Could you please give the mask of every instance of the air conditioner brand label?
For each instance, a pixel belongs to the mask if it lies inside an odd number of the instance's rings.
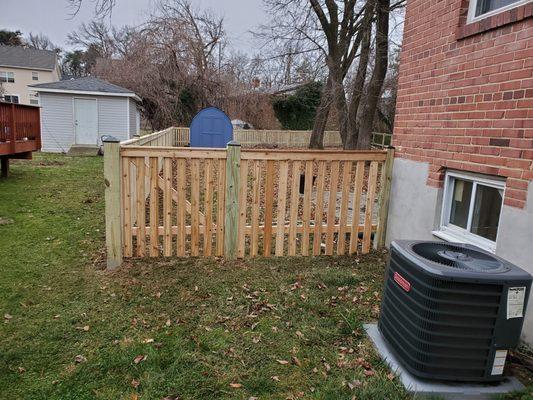
[[[411,289],[411,284],[397,272],[394,272],[393,280],[403,289],[407,292],[409,292]]]
[[[491,374],[494,375],[502,375],[503,373],[506,358],[507,354],[507,350],[496,350]]]
[[[526,287],[511,287],[508,289],[507,300],[507,319],[515,318],[519,318],[523,317],[523,312],[525,300]]]

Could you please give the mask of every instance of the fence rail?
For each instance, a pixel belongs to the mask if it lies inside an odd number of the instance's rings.
[[[108,253],[127,257],[188,256],[214,256],[239,257],[368,253],[369,249],[383,244],[384,225],[386,221],[390,167],[394,151],[290,150],[241,149],[240,145],[231,145],[226,149],[203,149],[110,143],[106,143],[105,156],[109,157],[107,148],[115,146],[109,154],[118,154],[119,177],[106,177],[106,182],[118,181],[119,203],[117,209],[119,223],[107,229],[116,237],[109,239]],[[117,188],[109,185],[106,196],[116,193]],[[105,167],[105,174],[117,175],[117,171]]]
[[[311,135],[311,131],[280,130],[234,130],[234,139],[245,147],[262,145],[295,148],[304,148],[308,147]],[[126,145],[163,146],[188,146],[190,143],[190,133],[189,128],[177,127],[171,127],[164,130],[147,135],[142,137],[129,140],[122,143]],[[338,131],[326,131],[324,134],[324,139],[323,143],[325,147],[342,147],[342,141]],[[372,140],[372,145],[376,147],[383,148],[391,144],[391,135],[384,133],[373,133]]]

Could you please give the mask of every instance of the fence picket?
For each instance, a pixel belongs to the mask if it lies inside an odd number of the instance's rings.
[[[245,253],[245,230],[247,214],[247,202],[248,180],[248,160],[241,160],[240,167],[239,189],[238,196],[239,213],[238,222],[238,231],[237,252],[237,256],[240,258],[244,257]]]
[[[130,164],[130,159],[127,157],[122,157],[122,170],[123,176],[122,187],[123,195],[122,193],[123,211],[123,239],[124,257],[133,257],[132,240],[132,200],[131,179],[130,175],[131,171]]]
[[[318,166],[317,189],[315,202],[316,202],[315,212],[313,246],[313,255],[321,255],[322,237],[322,226],[323,214],[324,196],[325,182],[326,162],[320,161]]]
[[[163,223],[164,229],[163,252],[164,256],[167,257],[172,255],[172,158],[165,158],[163,164],[163,178],[165,182],[165,189],[163,195]]]
[[[287,188],[288,176],[288,161],[279,161],[279,183],[278,188],[277,217],[276,237],[275,250],[275,256],[282,256],[284,253],[284,239],[285,235],[284,230],[285,225],[286,205]]]
[[[217,220],[216,218],[217,226],[216,236],[217,240],[217,256],[221,256],[224,255],[224,234],[225,212],[225,188],[226,184],[225,181],[226,177],[225,170],[226,164],[226,160],[220,159],[218,162],[218,180],[217,203]]]
[[[145,257],[146,237],[146,232],[145,227],[146,223],[145,210],[145,157],[138,157],[136,160],[136,208],[137,216],[136,220],[138,229],[137,232],[137,256],[141,257]]]
[[[358,161],[356,167],[356,176],[355,180],[353,196],[352,201],[352,221],[350,235],[349,253],[352,254],[356,253],[358,250],[358,243],[360,211],[361,197],[364,179],[365,163],[364,161]]]
[[[275,161],[267,160],[266,163],[266,172],[265,197],[265,208],[264,215],[265,225],[263,238],[264,256],[270,256],[272,249],[272,234],[273,212],[274,193],[275,165]]]
[[[343,170],[341,186],[342,189],[341,194],[341,202],[339,222],[340,222],[340,228],[337,240],[337,254],[341,255],[345,254],[346,230],[345,220],[347,222],[349,196],[351,185],[351,178],[352,162],[346,160],[343,164]]]
[[[252,228],[251,239],[251,256],[255,256],[258,254],[259,236],[259,225],[260,197],[261,173],[261,166],[260,161],[255,161],[253,168],[253,192],[252,207],[251,224]]]
[[[370,165],[366,203],[365,210],[364,228],[363,241],[362,253],[365,254],[369,252],[371,243],[372,223],[372,218],[375,195],[377,183],[377,179],[378,163],[373,160]]]
[[[199,243],[200,213],[199,205],[200,197],[200,172],[199,159],[194,159],[194,157],[191,161],[191,256],[199,256]]]
[[[212,220],[213,208],[212,200],[213,194],[213,173],[212,160],[206,158],[205,163],[205,182],[204,205],[205,223],[204,246],[204,256],[211,256],[212,248],[212,236],[213,224]]]
[[[304,186],[303,209],[303,214],[302,218],[303,228],[302,243],[301,252],[303,256],[307,256],[309,253],[309,244],[310,226],[311,204],[311,197],[313,182],[313,162],[308,160],[309,161],[305,161],[305,173]]]
[[[159,204],[158,193],[159,195],[158,186],[159,173],[158,166],[158,160],[154,157],[149,157],[150,177],[150,199],[149,203],[150,241],[150,248],[149,253],[151,257],[157,257],[159,254],[159,239],[158,230],[159,222],[158,218]]]
[[[181,257],[185,256],[186,228],[186,163],[184,159],[178,159],[177,162],[177,233],[177,255]]]
[[[288,252],[289,256],[296,256],[297,236],[296,232],[299,202],[299,193],[300,171],[300,161],[293,161],[292,176],[291,194],[290,207],[289,230],[288,245]]]
[[[340,161],[333,161],[331,162],[329,195],[328,206],[327,223],[328,227],[326,231],[326,244],[325,255],[333,255],[333,243],[334,237],[333,226],[335,225],[336,215],[336,211],[338,183]]]

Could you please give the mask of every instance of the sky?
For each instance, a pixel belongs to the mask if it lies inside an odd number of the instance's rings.
[[[94,14],[94,0],[83,0],[83,7],[75,17],[71,17],[67,0],[0,0],[2,4],[0,15],[0,29],[20,30],[26,36],[29,32],[41,33],[47,36],[57,45],[68,49],[66,41],[67,34],[73,31],[83,22],[89,22]],[[262,0],[191,0],[193,4],[200,8],[207,8],[224,17],[230,44],[237,50],[250,53],[254,52],[253,36],[248,32],[266,21],[268,17],[262,5]],[[118,26],[125,25],[135,25],[141,23],[153,4],[155,0],[116,0],[116,6],[111,17],[111,23]]]

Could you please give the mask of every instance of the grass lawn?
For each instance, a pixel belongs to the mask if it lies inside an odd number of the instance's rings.
[[[211,259],[136,260],[115,273],[103,272],[103,191],[101,158],[36,155],[35,160],[13,163],[11,177],[0,182],[0,317],[0,399],[164,399],[406,399],[410,397],[377,356],[364,335],[362,323],[377,319],[384,263],[384,256],[376,254],[362,258],[342,257],[260,259],[233,262]],[[512,398],[533,398],[533,390]]]

